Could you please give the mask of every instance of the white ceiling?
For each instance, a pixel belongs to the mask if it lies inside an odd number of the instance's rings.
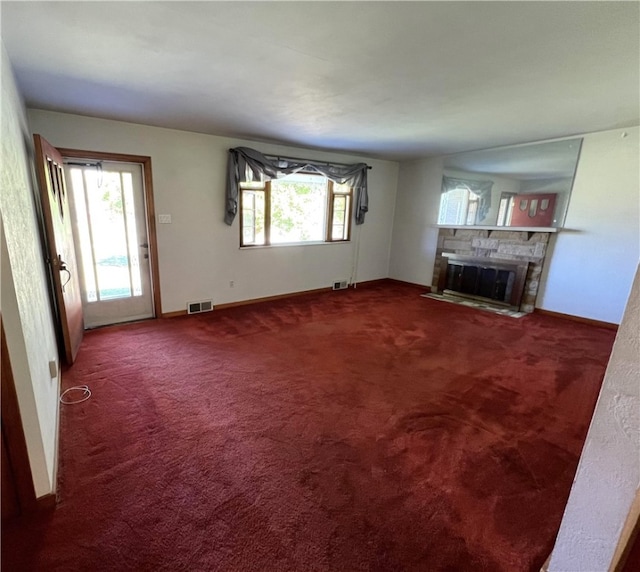
[[[638,2],[1,2],[2,37],[28,106],[193,131],[398,159],[452,153],[639,124],[640,22]]]

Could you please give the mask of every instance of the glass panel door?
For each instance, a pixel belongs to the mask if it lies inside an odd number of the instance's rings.
[[[85,324],[87,328],[126,321],[137,320],[153,316],[153,300],[151,286],[143,184],[141,166],[134,164],[105,162],[89,164],[77,164],[73,161],[66,167],[72,189],[71,211],[74,224],[74,236],[80,256]]]

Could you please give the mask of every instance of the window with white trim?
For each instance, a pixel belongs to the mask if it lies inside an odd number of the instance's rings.
[[[469,225],[476,225],[479,201],[479,196],[464,185],[459,185],[458,187],[443,193],[442,192],[439,213],[438,224]]]
[[[319,174],[299,172],[285,177],[263,182],[240,182],[240,211],[241,225],[240,246],[244,247],[269,245],[348,241],[350,237],[353,194],[352,188],[345,184],[340,185]]]

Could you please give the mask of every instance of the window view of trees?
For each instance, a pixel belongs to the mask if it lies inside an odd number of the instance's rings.
[[[325,237],[325,215],[327,200],[327,180],[322,177],[303,176],[296,180],[283,179],[271,181],[271,243],[289,243],[313,241],[323,241]]]
[[[349,240],[350,215],[352,191],[347,185],[336,185],[323,176],[309,173],[299,173],[263,183],[241,183],[241,246],[250,246],[276,244],[295,244],[308,242],[341,241]]]
[[[142,295],[137,239],[132,191],[132,177],[130,173],[115,171],[106,171],[99,173],[93,168],[79,168],[75,167],[70,170],[71,190],[71,204],[76,222],[79,248],[79,262],[88,303],[103,300]]]

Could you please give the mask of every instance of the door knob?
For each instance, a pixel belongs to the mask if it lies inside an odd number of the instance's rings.
[[[61,283],[61,287],[63,294],[65,291],[65,287],[71,279],[71,273],[66,263],[62,258],[61,255],[58,255],[57,260],[60,272],[67,272],[67,278],[65,282]]]

